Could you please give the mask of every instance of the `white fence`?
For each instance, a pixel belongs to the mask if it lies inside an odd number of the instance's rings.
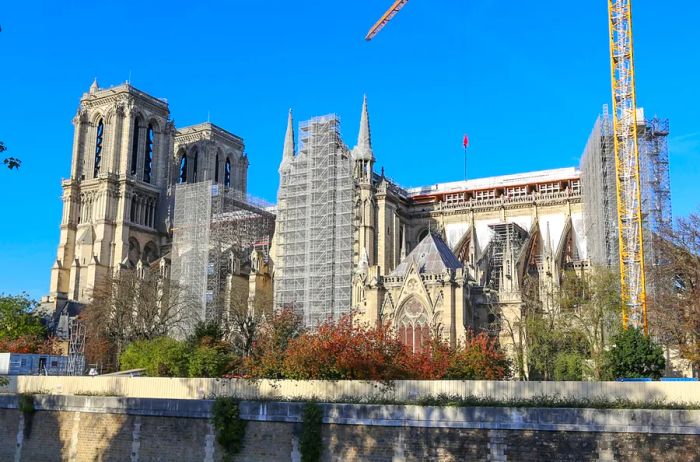
[[[668,402],[685,402],[700,405],[700,382],[530,382],[508,381],[397,381],[388,383],[361,381],[308,381],[185,378],[110,377],[10,376],[8,385],[0,388],[0,393],[36,393],[66,395],[86,395],[149,398],[199,399],[219,396],[234,396],[244,399],[315,399],[333,401],[339,401],[345,398],[358,399],[389,399],[399,401],[409,401],[424,397],[440,395],[489,397],[495,399],[530,398],[542,396],[557,396],[576,399],[621,398],[638,401],[664,400]]]

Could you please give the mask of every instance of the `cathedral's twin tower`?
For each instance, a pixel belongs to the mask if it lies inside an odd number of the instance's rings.
[[[136,89],[128,83],[105,89],[100,88],[95,81],[81,99],[79,109],[73,121],[75,127],[70,178],[63,181],[63,212],[57,259],[52,269],[49,295],[56,300],[67,299],[85,302],[89,301],[96,286],[119,267],[134,267],[138,265],[159,265],[167,272],[172,229],[172,212],[175,184],[210,181],[223,187],[246,194],[248,161],[242,139],[208,122],[177,130],[170,118],[168,103]]]

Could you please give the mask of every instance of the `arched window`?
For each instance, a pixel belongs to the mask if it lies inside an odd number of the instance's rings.
[[[94,171],[93,177],[97,177],[99,173],[102,156],[102,149],[104,133],[104,124],[101,118],[98,123],[95,146]]]
[[[196,148],[193,151],[192,159],[193,165],[192,183],[196,183],[197,181],[198,165],[198,152]]]
[[[133,237],[129,239],[129,245],[128,260],[131,267],[135,267],[140,258],[140,246],[137,240]]]
[[[218,183],[219,179],[219,154],[218,151],[215,157],[214,179],[214,183]]]
[[[140,126],[140,122],[139,117],[135,117],[134,126],[132,140],[132,150],[131,157],[130,174],[135,175],[137,171],[138,153],[139,148]]]
[[[187,158],[186,153],[183,152],[180,158],[179,167],[179,175],[178,182],[181,183],[186,183],[187,181]]]
[[[227,157],[225,165],[224,180],[224,184],[225,188],[229,188],[231,185],[231,165],[230,158]]]
[[[153,156],[154,132],[153,125],[149,124],[146,136],[146,140],[144,162],[144,170],[143,181],[149,183],[151,182],[151,177]]]
[[[424,345],[429,341],[430,335],[427,314],[423,304],[414,295],[404,303],[400,311],[401,315],[398,324],[398,331],[399,339],[406,345],[411,348],[413,352],[420,353]]]

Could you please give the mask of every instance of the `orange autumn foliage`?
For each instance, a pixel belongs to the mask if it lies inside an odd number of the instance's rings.
[[[351,315],[342,316],[338,321],[327,320],[312,331],[293,330],[293,326],[300,326],[300,320],[290,311],[274,315],[270,321],[273,326],[267,328],[256,342],[254,353],[245,363],[240,375],[258,378],[282,378],[302,380],[391,380],[414,379],[432,380],[445,379],[484,379],[497,380],[509,378],[509,362],[494,340],[483,333],[475,335],[470,332],[465,343],[454,348],[445,342],[440,335],[435,335],[416,353],[403,344],[389,325],[370,326],[354,323]]]

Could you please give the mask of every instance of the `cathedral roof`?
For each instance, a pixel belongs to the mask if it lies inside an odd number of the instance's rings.
[[[414,262],[420,274],[438,274],[443,272],[447,269],[455,270],[463,268],[463,265],[440,236],[434,233],[430,232],[411,252],[389,276],[405,276]]]

